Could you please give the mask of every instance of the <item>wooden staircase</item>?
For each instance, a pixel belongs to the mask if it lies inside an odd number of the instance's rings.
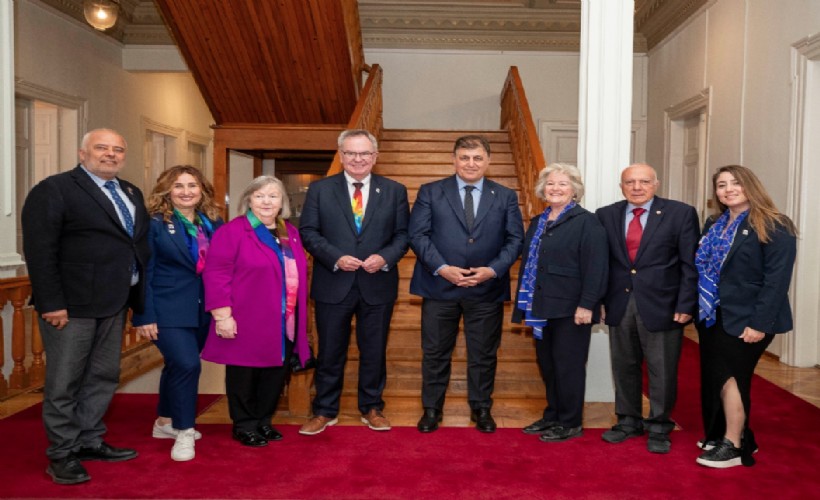
[[[492,151],[488,177],[517,191],[518,184],[507,132],[391,130],[383,130],[379,146],[379,158],[373,172],[400,182],[407,187],[411,208],[420,185],[451,175],[453,171],[451,152],[456,137],[471,133],[481,133],[490,139]],[[399,265],[400,279],[398,300],[395,306],[387,352],[387,385],[384,396],[388,418],[397,413],[421,414],[421,365],[422,355],[420,335],[421,298],[409,294],[409,284],[416,258],[411,249]],[[509,322],[513,303],[506,303],[505,321],[497,371],[494,398],[494,414],[500,426],[506,419],[517,424],[539,418],[544,404],[544,387],[536,364],[532,338],[526,330]],[[444,410],[447,424],[466,424],[469,417],[466,375],[466,349],[462,332],[459,336],[453,358],[452,374]],[[348,355],[341,409],[342,415],[357,416],[358,352],[353,335]],[[515,286],[518,274],[518,262],[513,266],[511,290]]]

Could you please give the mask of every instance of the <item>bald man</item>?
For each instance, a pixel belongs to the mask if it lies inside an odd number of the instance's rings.
[[[683,203],[654,196],[659,184],[655,170],[650,165],[634,164],[622,171],[620,186],[626,199],[599,209],[596,214],[607,232],[609,249],[609,283],[604,301],[605,323],[610,326],[609,340],[615,390],[617,424],[602,435],[603,440],[614,444],[648,433],[647,449],[653,453],[669,453],[671,446],[670,433],[676,424],[669,418],[676,399],[677,371],[684,325],[691,321],[697,306],[697,271],[693,262],[699,236],[697,213],[693,207]],[[647,362],[650,408],[648,417],[642,417],[642,360]]]

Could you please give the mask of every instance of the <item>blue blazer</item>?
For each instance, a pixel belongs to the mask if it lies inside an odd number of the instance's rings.
[[[500,302],[511,299],[509,270],[521,252],[524,233],[521,213],[517,196],[513,190],[485,178],[484,185],[472,231],[467,230],[464,212],[455,175],[421,186],[410,217],[410,245],[417,257],[410,288],[411,293],[426,298],[437,300],[473,300],[487,302]],[[458,287],[441,277],[433,274],[440,266],[447,264],[463,268],[478,267],[491,267],[498,276],[477,286],[468,288]]]
[[[550,228],[544,231],[539,248],[533,298],[533,313],[535,317],[546,319],[572,317],[579,306],[593,311],[593,322],[597,322],[600,315],[600,303],[606,291],[608,271],[607,239],[605,231],[595,216],[577,204]],[[529,256],[529,247],[542,214],[532,220],[526,234],[516,296],[516,303]],[[524,321],[524,313],[516,304],[512,316],[512,322]]]
[[[369,197],[362,223],[361,234],[356,231],[351,205],[351,200],[344,174],[340,173],[314,182],[310,184],[300,219],[299,231],[304,247],[314,258],[312,273],[311,298],[321,302],[334,304],[340,302],[347,296],[355,281],[362,297],[368,305],[394,303],[398,295],[399,275],[397,265],[408,249],[407,223],[409,212],[406,187],[401,184],[382,176],[371,174]],[[339,258],[345,255],[351,255],[362,260],[376,253],[384,258],[387,264],[387,271],[369,273],[362,269],[352,272],[334,271],[334,267]]]
[[[618,326],[623,318],[630,295],[634,294],[638,312],[646,328],[650,331],[662,331],[680,328],[680,324],[674,321],[674,313],[686,313],[694,316],[697,312],[697,286],[698,274],[694,264],[694,256],[698,242],[698,218],[695,209],[690,205],[656,196],[651,207],[634,264],[630,261],[626,247],[625,213],[628,202],[622,201],[597,209],[596,214],[607,233],[609,252],[609,285],[604,301],[607,325]]]
[[[784,226],[777,225],[768,243],[762,244],[747,218],[739,226],[733,242],[721,268],[719,287],[718,287],[723,328],[729,335],[740,336],[746,326],[768,334],[784,333],[793,329],[793,322],[788,293],[796,256],[796,237],[788,232]],[[706,223],[703,232],[704,236],[714,221],[711,217]]]
[[[201,275],[196,274],[196,264],[187,246],[184,227],[175,215],[168,222],[164,221],[161,214],[155,214],[151,217],[148,241],[152,254],[146,269],[145,308],[141,314],[134,314],[132,321],[134,327],[155,323],[160,327],[194,328],[205,324],[211,319],[204,309],[204,291]],[[211,222],[215,231],[222,224],[222,219]]]

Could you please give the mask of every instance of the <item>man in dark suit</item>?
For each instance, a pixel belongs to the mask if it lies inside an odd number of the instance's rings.
[[[676,424],[669,418],[676,399],[678,365],[684,325],[691,321],[697,305],[697,271],[694,265],[694,255],[699,237],[697,213],[693,207],[683,203],[654,196],[659,183],[654,169],[650,165],[636,164],[628,167],[622,172],[620,185],[626,200],[598,209],[596,214],[607,232],[609,248],[609,284],[604,303],[606,324],[610,326],[610,349],[616,398],[615,409],[619,422],[601,436],[607,442],[618,443],[649,431],[647,449],[654,453],[668,453],[671,446],[669,435]],[[648,367],[650,411],[648,418],[642,419],[642,363],[645,358]]]
[[[472,135],[457,139],[453,149],[455,175],[421,186],[410,219],[411,246],[417,257],[410,288],[411,293],[423,297],[422,312],[422,399],[424,414],[417,425],[419,432],[431,432],[437,429],[440,421],[451,370],[451,359],[462,315],[468,354],[468,396],[472,419],[480,432],[494,432],[497,426],[490,412],[502,325],[504,301],[510,300],[510,268],[521,252],[524,234],[521,214],[515,192],[484,177],[490,163],[490,145],[485,137]]]
[[[356,316],[356,338],[359,355],[358,407],[362,415],[361,421],[375,431],[388,431],[391,423],[383,414],[384,404],[382,396],[386,381],[386,349],[389,326],[398,292],[398,262],[408,250],[407,226],[409,213],[406,188],[397,182],[371,173],[378,155],[377,139],[366,130],[346,130],[339,136],[338,146],[344,172],[312,183],[309,187],[300,220],[300,232],[305,248],[314,258],[312,275],[311,296],[315,303],[318,350],[312,418],[302,426],[299,432],[304,435],[316,435],[337,422],[352,321]]]
[[[47,360],[43,407],[43,419],[50,445],[47,451],[50,463],[46,472],[59,484],[74,484],[90,480],[81,460],[119,461],[136,458],[136,450],[112,447],[103,440],[106,428],[102,420],[119,382],[121,343],[127,308],[142,310],[144,290],[143,270],[150,253],[147,243],[148,217],[141,192],[136,186],[116,177],[125,164],[126,141],[113,130],[99,129],[84,135],[79,153],[80,165],[70,171],[48,177],[33,188],[26,199],[22,213],[25,258],[33,289],[32,303],[40,315],[40,327]]]

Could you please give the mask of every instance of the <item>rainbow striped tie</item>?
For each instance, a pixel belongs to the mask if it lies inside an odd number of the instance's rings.
[[[356,228],[358,233],[361,233],[363,216],[364,214],[363,201],[361,189],[364,183],[356,182],[352,184],[355,188],[351,204]]]

